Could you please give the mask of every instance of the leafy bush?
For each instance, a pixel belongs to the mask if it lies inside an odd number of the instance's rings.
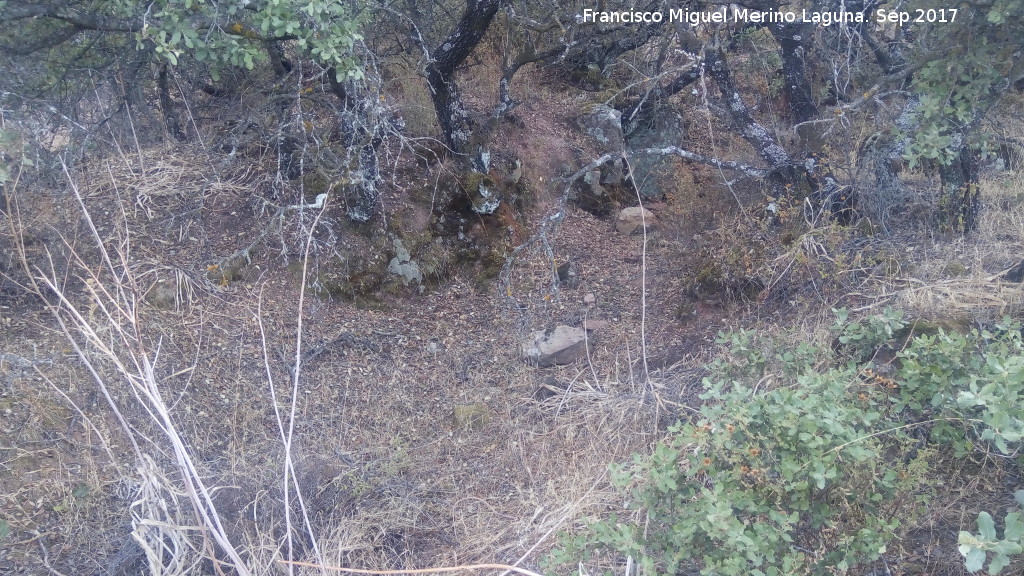
[[[849,313],[844,309],[834,310],[838,320],[832,329],[840,334],[836,339],[847,351],[854,358],[860,361],[870,359],[878,349],[888,342],[892,340],[899,331],[906,327],[902,312],[888,308],[880,315],[870,317],[861,322],[849,323]]]
[[[616,517],[590,522],[586,530],[575,536],[565,535],[549,560],[548,568],[585,561],[630,558],[644,576],[670,575],[697,570],[707,575],[837,574],[873,562],[927,504],[941,480],[928,468],[938,450],[966,451],[974,443],[994,445],[1003,454],[1013,453],[1024,429],[1024,407],[1021,402],[1024,358],[1019,324],[1005,323],[992,332],[975,330],[965,334],[940,328],[910,340],[885,368],[871,363],[880,348],[908,337],[901,315],[893,311],[853,324],[841,309],[835,327],[839,352],[802,343],[788,349],[745,330],[719,336],[723,349],[704,381],[704,405],[695,421],[677,424],[649,456],[635,455],[631,464],[613,468],[613,483],[630,493],[626,506],[635,511],[632,521]],[[970,571],[979,570],[991,551],[990,573],[997,573],[1021,547],[1024,528],[1019,511],[1007,514],[1003,539],[997,538],[992,516],[983,512],[978,521],[980,534],[960,533],[960,545]]]
[[[643,521],[632,524],[613,518],[593,523],[583,535],[565,538],[553,561],[571,561],[603,550],[636,559],[643,575],[676,574],[683,567],[700,567],[703,574],[730,575],[829,574],[877,559],[901,527],[901,519],[915,516],[920,486],[927,486],[928,450],[910,457],[911,444],[902,430],[891,430],[883,418],[886,396],[853,364],[836,366],[832,352],[803,344],[769,358],[758,338],[747,331],[723,335],[719,342],[730,347],[710,368],[713,375],[704,380],[706,404],[698,421],[673,426],[669,440],[658,444],[650,457],[635,456],[631,466],[615,468],[613,478],[620,487],[631,486],[630,508],[644,511]]]

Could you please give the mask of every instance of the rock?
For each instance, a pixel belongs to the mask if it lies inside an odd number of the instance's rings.
[[[603,152],[612,152],[624,150],[625,142],[621,122],[621,112],[601,103],[590,107],[589,111],[578,120],[582,129],[601,146]]]
[[[552,329],[534,332],[522,345],[523,354],[527,361],[542,367],[568,364],[586,356],[587,346],[587,336],[585,330],[564,325],[560,325]]]
[[[590,107],[587,113],[580,117],[578,121],[581,128],[591,139],[596,145],[597,151],[600,155],[625,151],[626,144],[621,122],[621,112],[607,105],[599,104]],[[617,158],[606,163],[600,167],[601,174],[599,180],[600,184],[614,185],[622,182],[624,175],[623,162],[621,158]],[[587,183],[593,187],[592,183]]]
[[[678,112],[668,107],[661,107],[651,112],[638,122],[634,119],[634,124],[624,126],[626,144],[629,149],[634,150],[649,148],[661,148],[667,146],[679,146],[686,137],[687,133],[683,119]],[[676,167],[677,160],[671,157],[651,154],[639,154],[630,160],[630,176],[644,198],[660,198],[678,182],[679,171]]]
[[[490,177],[484,177],[479,180],[475,193],[471,194],[472,200],[472,210],[478,214],[485,215],[492,214],[499,208],[501,201],[500,189]]]
[[[1018,283],[1024,281],[1024,259],[1020,262],[1012,267],[1000,276],[1003,281]]]
[[[542,385],[534,392],[533,397],[536,400],[541,402],[557,395],[564,393],[564,390],[560,390],[556,388],[553,381],[550,383],[546,383]]]
[[[615,207],[612,195],[602,184],[602,171],[610,165],[606,163],[605,167],[587,172],[581,177],[577,192],[570,192],[571,199],[582,209],[596,215],[609,215]]]
[[[589,188],[590,194],[596,198],[599,197],[606,197],[607,193],[601,184],[601,170],[593,170],[584,174],[583,181]]]
[[[583,328],[588,332],[601,330],[607,327],[610,323],[606,320],[592,319],[586,319],[583,323]]]
[[[422,274],[416,262],[412,261],[410,254],[399,238],[394,238],[395,255],[389,263],[388,269],[390,273],[400,276],[404,285],[408,285],[411,283],[421,283],[423,278]]]
[[[144,298],[146,302],[159,309],[171,310],[176,309],[179,305],[179,300],[180,296],[178,288],[172,283],[160,280],[147,292]]]
[[[649,210],[639,207],[629,207],[620,211],[616,219],[615,226],[618,232],[625,235],[630,235],[642,231],[646,222],[646,232],[651,232],[655,224],[655,215]]]
[[[217,284],[221,287],[228,287],[230,283],[239,281],[243,279],[243,270],[250,262],[249,252],[251,247],[240,250],[233,254],[224,258],[218,263],[207,266],[207,277],[211,283]]]
[[[522,178],[523,173],[522,162],[518,159],[513,160],[513,168],[512,170],[505,179],[505,184],[508,186],[514,186],[518,185]]]
[[[575,261],[570,260],[557,267],[556,272],[560,283],[569,288],[575,288],[579,283],[579,273],[578,266]]]
[[[596,296],[592,293],[588,293],[584,295],[583,299],[583,303],[589,305],[593,305],[596,301]]]

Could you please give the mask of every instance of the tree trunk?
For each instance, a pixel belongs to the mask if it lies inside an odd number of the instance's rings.
[[[728,65],[720,52],[710,49],[705,56],[706,67],[716,84],[726,104],[734,125],[744,138],[761,156],[769,165],[769,181],[778,192],[797,183],[799,176],[797,168],[788,152],[780,145],[766,128],[754,119],[733,83]]]
[[[455,70],[468,56],[481,40],[498,10],[501,0],[467,0],[467,7],[457,25],[431,54],[431,60],[426,69],[427,82],[431,90],[431,96],[438,122],[447,145],[457,154],[471,152],[468,147],[472,130],[467,112],[460,96],[457,84],[454,79]]]
[[[165,62],[161,67],[158,76],[159,99],[161,110],[163,114],[165,125],[170,135],[178,141],[186,141],[185,135],[182,130],[181,125],[170,94],[170,87],[168,66]]]
[[[976,229],[980,207],[980,191],[978,173],[978,155],[965,144],[951,163],[939,166],[941,187],[939,205],[939,219],[941,227],[965,234]]]
[[[350,219],[357,222],[367,222],[376,215],[380,201],[380,193],[377,185],[381,179],[377,149],[383,142],[382,134],[390,130],[400,130],[385,119],[374,122],[368,121],[367,105],[370,101],[368,95],[359,93],[358,88],[353,89],[336,80],[336,72],[332,67],[327,74],[332,92],[338,100],[337,120],[341,134],[341,140],[348,149],[349,161],[349,179],[351,183],[343,189],[347,215]]]
[[[806,52],[805,45],[809,46],[812,39],[814,25],[810,23],[796,22],[794,23],[775,23],[767,25],[769,30],[780,45],[784,80],[783,90],[795,124],[803,123],[818,117],[818,110],[813,98],[811,85],[807,75],[805,56]]]
[[[864,145],[862,159],[870,162],[870,167],[874,181],[873,192],[865,196],[866,202],[861,209],[870,211],[879,225],[888,233],[888,219],[891,210],[905,201],[904,193],[899,174],[904,162],[903,157],[910,140],[906,134],[912,133],[917,127],[916,117],[921,102],[916,96],[907,100],[901,113],[895,121],[895,130],[886,130],[870,138]]]

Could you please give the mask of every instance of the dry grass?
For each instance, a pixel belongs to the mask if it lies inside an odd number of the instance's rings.
[[[602,511],[616,498],[607,485],[606,466],[649,444],[659,409],[644,383],[608,379],[601,367],[553,381],[558,394],[540,402],[533,397],[538,375],[517,358],[518,317],[492,325],[505,306],[456,282],[427,298],[428,304],[399,331],[390,315],[319,300],[305,307],[310,343],[341,342],[303,368],[297,388],[290,382],[298,323],[295,279],[279,264],[264,261],[265,275],[225,289],[202,282],[202,253],[188,253],[176,242],[174,255],[162,250],[178,231],[150,225],[185,209],[183,199],[199,197],[210,181],[184,169],[196,161],[164,152],[145,169],[129,154],[119,168],[112,162],[76,196],[65,196],[59,210],[81,225],[78,239],[65,233],[52,237],[67,249],[70,261],[49,268],[46,241],[25,247],[23,254],[39,294],[50,300],[49,309],[22,301],[25,323],[3,341],[12,413],[30,415],[22,424],[46,446],[34,450],[23,432],[9,438],[14,457],[4,462],[21,480],[5,483],[0,517],[12,527],[15,552],[1,560],[68,573],[74,568],[121,573],[180,574],[217,571],[207,560],[236,552],[235,569],[263,575],[280,569],[276,561],[287,557],[374,568],[403,568],[485,562],[529,565],[554,543],[554,534],[588,511]],[[482,429],[456,429],[450,424],[453,403],[486,403],[491,416]],[[302,509],[282,491],[282,473],[290,451],[295,465],[289,475],[307,503],[309,530],[302,529]],[[274,408],[288,410],[295,399],[295,437],[282,445]],[[165,283],[174,305],[157,307],[146,296]],[[374,344],[347,346],[333,335],[343,328]],[[48,224],[16,220],[13,230],[30,233]],[[434,310],[452,305],[460,313],[440,323]],[[243,184],[221,184],[218,194],[233,195]],[[295,527],[292,554],[285,545],[289,522]],[[45,478],[41,452],[57,466]],[[21,212],[36,214],[30,199],[22,196]],[[523,269],[546,269],[546,256]],[[534,321],[550,315],[540,307]]]
[[[1007,316],[1018,318],[1024,313],[1024,295],[1021,284],[1004,281],[999,275],[1020,261],[1024,237],[1024,183],[1019,174],[997,174],[982,184],[983,214],[979,230],[967,237],[938,234],[925,225],[906,223],[900,226],[903,231],[886,240],[899,247],[896,266],[901,270],[892,280],[872,289],[870,309],[890,306],[905,310],[912,316],[923,318],[954,318],[988,325]]]

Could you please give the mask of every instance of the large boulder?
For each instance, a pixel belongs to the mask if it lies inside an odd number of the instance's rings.
[[[589,136],[599,155],[624,152],[626,144],[621,122],[622,113],[609,106],[602,104],[590,106],[586,113],[579,118],[578,122],[582,130]],[[623,162],[621,158],[615,158],[602,165],[600,169],[601,173],[599,183],[611,185],[622,183],[624,175]]]
[[[528,362],[543,367],[568,364],[586,356],[587,344],[587,335],[585,330],[564,325],[559,325],[552,329],[544,330],[535,332],[522,343],[523,355]]]
[[[650,148],[660,148],[668,146],[681,146],[687,133],[682,116],[670,107],[661,107],[625,128],[627,147],[631,150]],[[670,191],[678,179],[677,158],[651,154],[641,154],[632,157],[630,161],[631,177],[643,198],[660,198]]]
[[[579,122],[581,127],[597,144],[602,153],[621,151],[626,146],[621,121],[622,113],[609,106],[601,104],[591,106],[585,114],[580,117]]]

